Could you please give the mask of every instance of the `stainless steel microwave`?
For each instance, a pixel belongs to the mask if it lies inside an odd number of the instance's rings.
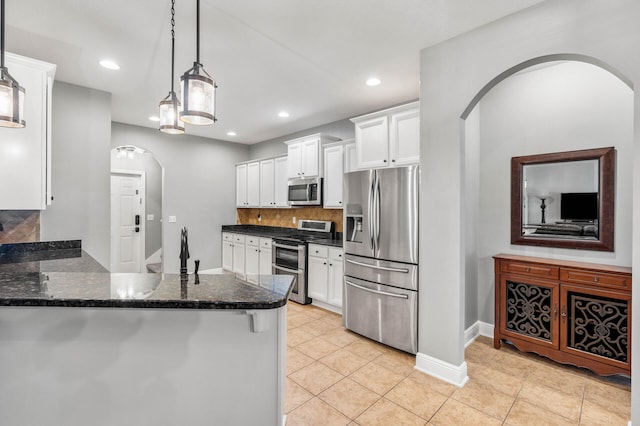
[[[288,203],[293,206],[322,205],[322,178],[315,178],[289,179],[288,184]]]

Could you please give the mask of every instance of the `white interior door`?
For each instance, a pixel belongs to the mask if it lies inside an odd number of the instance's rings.
[[[144,229],[143,186],[143,175],[135,174],[112,173],[111,178],[111,272],[142,272],[141,268],[143,256],[144,242],[143,233]]]

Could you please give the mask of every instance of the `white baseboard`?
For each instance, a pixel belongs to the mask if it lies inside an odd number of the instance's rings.
[[[418,353],[416,356],[416,362],[415,369],[447,382],[455,385],[462,388],[468,380],[466,362],[463,362],[459,367],[422,353]]]
[[[317,306],[323,309],[333,312],[337,314],[342,315],[342,309],[333,305],[320,301],[318,301],[314,299],[312,299],[312,305]]]
[[[493,338],[494,334],[494,325],[484,322],[478,321],[465,330],[465,335],[464,333],[465,341],[465,348],[469,345],[479,336],[483,336]]]

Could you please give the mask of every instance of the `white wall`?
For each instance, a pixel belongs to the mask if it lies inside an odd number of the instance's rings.
[[[52,194],[54,198],[51,206],[41,213],[41,241],[81,239],[84,250],[97,260],[101,265],[108,269],[110,265],[110,180],[109,176],[110,164],[109,156],[111,133],[111,97],[109,93],[56,81],[53,86],[52,123]]]
[[[111,129],[111,148],[123,145],[133,145],[152,152],[165,169],[164,203],[163,214],[164,233],[163,250],[165,272],[174,273],[179,272],[179,260],[180,230],[186,226],[189,231],[189,246],[191,255],[188,265],[190,272],[194,269],[194,259],[201,259],[200,269],[213,269],[221,266],[221,226],[236,223],[235,200],[235,163],[248,160],[248,146],[239,144],[209,139],[186,134],[177,136],[164,134],[157,130],[113,122]],[[169,224],[169,216],[176,216],[177,221]]]
[[[421,225],[437,222],[438,226],[421,226],[419,352],[460,370],[464,370],[464,300],[466,239],[464,233],[464,124],[461,118],[472,102],[494,78],[520,64],[545,55],[571,54],[588,56],[604,62],[633,83],[640,84],[640,57],[629,53],[629,46],[640,45],[640,32],[637,28],[637,18],[640,14],[640,3],[633,0],[602,2],[595,0],[564,0],[542,3],[435,46],[421,51]],[[509,208],[508,198],[501,195],[509,193],[509,164],[493,173],[498,177],[489,197],[480,197],[480,210],[490,217],[488,226],[500,227],[499,233],[488,243],[498,245],[484,248],[485,240],[479,236],[477,245],[488,253],[495,254],[495,248],[509,247],[508,220],[501,223],[488,213],[508,216]],[[588,254],[589,259],[604,263],[634,264],[634,270],[640,268],[640,256],[632,257],[631,249],[640,250],[640,203],[636,197],[631,211],[631,201],[617,200],[617,209],[624,210],[625,202],[633,225],[633,240],[630,228],[616,227],[616,252],[612,254]],[[640,187],[640,108],[634,108],[633,146],[617,157],[628,156],[634,169],[619,170],[620,176],[633,176],[633,186]],[[481,168],[487,160],[498,165],[500,156],[511,157],[518,135],[512,135],[509,145],[496,146],[495,150],[506,152],[485,152],[480,161]],[[544,141],[534,146],[521,145],[518,155],[559,151],[556,141]],[[481,276],[491,276],[487,270],[490,260],[479,256]],[[640,407],[640,385],[634,385],[633,399],[635,407]],[[638,366],[640,346],[635,343],[633,365]],[[523,248],[514,251],[548,255],[531,248]],[[638,342],[638,327],[634,327],[632,342]],[[640,309],[640,298],[634,296],[634,309]],[[640,412],[634,412],[635,422],[640,423]],[[640,96],[636,91],[633,99],[637,105]],[[482,309],[488,313],[490,300]],[[559,257],[567,254],[553,252]],[[600,142],[598,146],[613,144]]]

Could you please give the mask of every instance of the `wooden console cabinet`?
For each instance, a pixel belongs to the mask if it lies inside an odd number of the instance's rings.
[[[495,256],[495,318],[494,347],[499,350],[502,340],[507,340],[521,351],[534,352],[559,362],[588,368],[600,375],[631,374],[631,268],[515,255],[501,254]]]

